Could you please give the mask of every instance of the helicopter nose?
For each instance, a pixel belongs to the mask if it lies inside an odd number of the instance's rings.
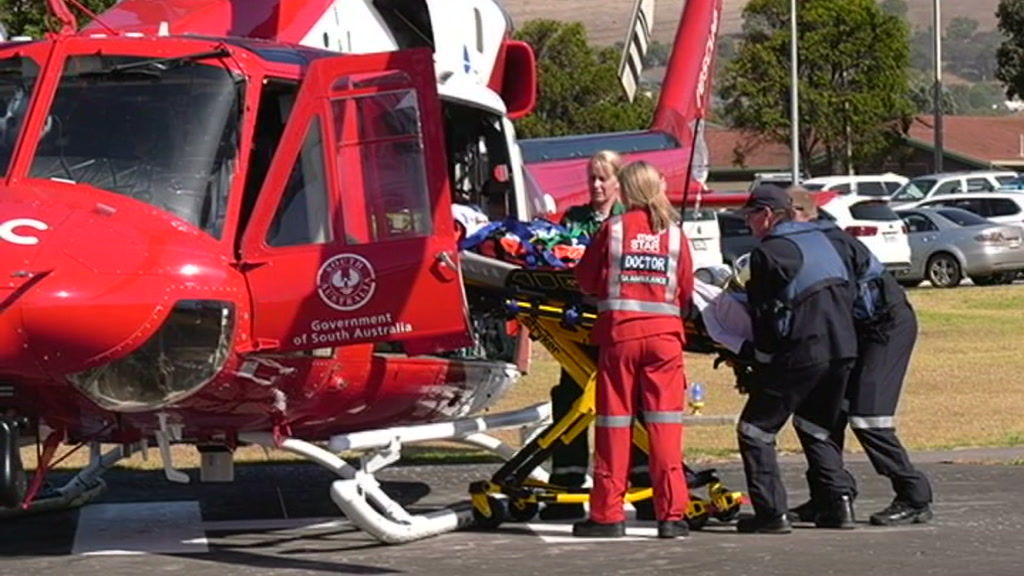
[[[41,369],[28,349],[28,343],[21,320],[20,314],[9,306],[4,306],[0,316],[0,365],[5,374],[32,375],[37,375]],[[0,292],[0,299],[6,302],[12,297],[13,290],[3,288]]]
[[[37,259],[40,249],[40,236],[50,230],[50,225],[42,219],[24,216],[25,210],[0,210],[0,365],[5,373],[38,373],[39,366],[28,349],[28,340],[21,308],[16,304],[20,298],[48,275],[49,270],[38,267]],[[12,212],[18,213],[19,217],[14,217]]]
[[[0,266],[0,274],[8,276],[0,294],[0,364],[5,372],[35,376],[67,374],[137,345],[167,313],[161,295],[167,291],[158,278],[128,278],[84,273],[83,266],[69,257],[57,258],[36,257],[33,267],[11,270],[10,262]],[[119,299],[116,303],[109,298],[113,296]]]
[[[216,241],[177,219],[138,202],[86,189],[38,190],[0,187],[0,373],[28,374],[53,381],[118,360],[139,348],[160,329],[180,301],[237,300],[244,292],[235,271],[225,264],[226,258],[218,254]],[[28,219],[39,224],[26,226]]]

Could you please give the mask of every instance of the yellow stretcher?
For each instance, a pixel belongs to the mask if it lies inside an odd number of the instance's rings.
[[[585,434],[595,415],[596,358],[589,344],[590,331],[596,319],[594,307],[583,300],[571,271],[526,270],[515,268],[505,270],[502,278],[510,298],[507,303],[511,314],[529,331],[530,337],[544,346],[559,363],[583,389],[583,393],[566,416],[553,423],[525,445],[488,480],[473,483],[470,487],[475,519],[479,526],[495,528],[507,520],[530,521],[538,511],[540,503],[582,503],[589,499],[588,489],[571,489],[531,479],[529,474],[546,460],[559,443],[568,444],[579,434]],[[711,517],[722,521],[730,521],[738,514],[742,501],[742,493],[726,489],[711,469],[697,473],[687,469],[687,481],[691,490],[707,486],[707,499],[692,495],[686,517],[691,529],[701,529]],[[714,352],[715,346],[696,324],[687,323],[687,351]],[[645,452],[649,451],[647,433],[641,423],[634,422],[633,436],[635,444]],[[626,495],[626,502],[636,502],[652,497],[652,488],[631,488]]]

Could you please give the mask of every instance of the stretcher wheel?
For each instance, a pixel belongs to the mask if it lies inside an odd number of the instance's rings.
[[[740,510],[740,506],[735,507],[720,511],[716,511],[714,517],[718,520],[722,522],[730,522],[738,517]]]
[[[710,517],[710,506],[708,502],[699,498],[692,498],[686,513],[686,522],[691,530],[701,530],[707,523]]]
[[[473,512],[473,516],[476,526],[486,529],[496,529],[503,523],[508,516],[508,506],[505,500],[488,496],[487,501],[491,511],[491,517],[484,516],[483,513],[474,507]]]
[[[724,522],[728,522],[734,520],[739,514],[742,504],[742,493],[730,491],[726,487],[718,485],[711,492],[712,505],[713,511],[712,515],[718,520]]]
[[[512,521],[519,522],[528,522],[536,516],[539,510],[539,504],[535,502],[531,502],[526,500],[516,500],[511,502],[507,508],[509,517]]]

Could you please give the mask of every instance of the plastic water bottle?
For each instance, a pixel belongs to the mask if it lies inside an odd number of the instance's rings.
[[[704,394],[703,385],[699,382],[693,382],[689,384],[689,402],[693,415],[699,415],[702,411],[704,407]]]

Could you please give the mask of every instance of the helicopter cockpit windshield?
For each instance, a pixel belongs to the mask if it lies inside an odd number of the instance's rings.
[[[227,54],[222,52],[207,52],[178,58],[155,58],[89,54],[68,58],[30,170],[30,177],[82,183],[142,201],[178,216],[217,238],[221,235],[231,181],[238,153],[242,81],[216,61],[198,62]]]

